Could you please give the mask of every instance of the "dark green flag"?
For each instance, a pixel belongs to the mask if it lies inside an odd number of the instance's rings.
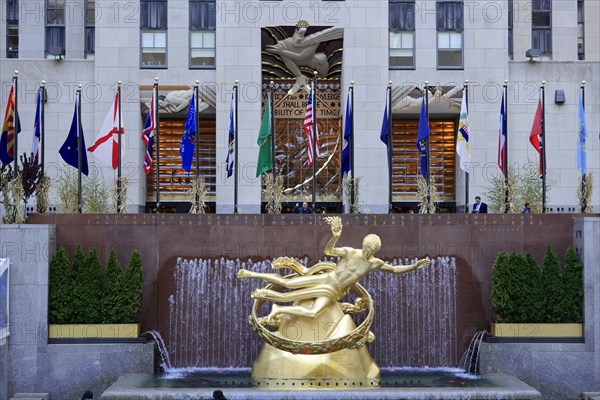
[[[257,143],[259,146],[259,155],[257,165],[256,177],[259,177],[263,173],[270,171],[272,168],[271,123],[270,110],[270,98],[267,103],[261,124]]]

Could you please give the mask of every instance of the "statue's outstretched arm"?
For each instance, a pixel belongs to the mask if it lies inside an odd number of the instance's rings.
[[[331,256],[338,256],[340,257],[345,256],[346,252],[343,248],[336,248],[335,246],[341,234],[343,226],[340,217],[325,217],[324,220],[330,225],[332,232],[332,237],[326,245],[324,249],[324,254]]]
[[[429,257],[424,259],[418,260],[415,264],[396,266],[384,263],[380,270],[384,272],[388,272],[398,274],[408,272],[413,270],[422,268],[430,264]]]

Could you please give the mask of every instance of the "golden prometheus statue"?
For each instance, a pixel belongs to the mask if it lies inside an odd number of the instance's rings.
[[[430,259],[422,259],[411,265],[393,266],[374,256],[381,246],[380,238],[374,234],[366,235],[361,250],[348,247],[335,247],[343,228],[340,217],[325,217],[325,221],[329,224],[333,235],[325,247],[324,254],[342,259],[337,265],[332,262],[319,262],[308,269],[290,257],[281,257],[272,262],[272,267],[278,269],[287,268],[293,270],[293,274],[285,276],[275,273],[260,273],[242,269],[238,271],[238,278],[255,278],[270,283],[263,288],[256,289],[251,296],[255,300],[249,322],[265,343],[252,368],[252,377],[256,380],[280,380],[309,386],[331,384],[333,379],[338,385],[346,380],[374,385],[379,384],[379,369],[368,353],[365,344],[374,341],[375,337],[369,329],[373,321],[374,313],[372,298],[358,282],[362,278],[374,270],[398,274],[403,273],[429,265]],[[273,302],[270,313],[265,317],[257,317],[258,312],[265,301]],[[351,315],[366,312],[367,316],[357,327]],[[353,303],[340,302],[349,292],[356,298]],[[292,303],[292,305],[282,305],[277,303]]]

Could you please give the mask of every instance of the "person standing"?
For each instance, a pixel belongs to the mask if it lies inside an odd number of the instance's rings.
[[[296,212],[302,214],[312,214],[313,212],[312,208],[309,207],[307,202],[303,202],[302,207],[298,208]]]
[[[487,204],[481,201],[481,197],[476,195],[475,200],[475,204],[473,204],[472,214],[473,213],[477,213],[479,214],[488,213],[487,206]]]
[[[522,213],[526,214],[530,214],[531,212],[530,205],[529,203],[525,203],[523,208]]]

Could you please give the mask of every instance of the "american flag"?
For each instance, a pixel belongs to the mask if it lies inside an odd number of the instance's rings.
[[[150,107],[143,129],[142,134],[142,139],[147,146],[147,148],[144,159],[144,169],[146,174],[150,174],[152,170],[153,156],[154,139],[155,121],[155,101],[154,92],[151,100]]]
[[[314,114],[313,110],[314,98],[314,93],[311,87],[305,115],[303,129],[308,137],[308,165],[311,166],[313,165],[313,122]],[[319,146],[318,131],[317,129],[316,136],[316,158],[320,157]]]

